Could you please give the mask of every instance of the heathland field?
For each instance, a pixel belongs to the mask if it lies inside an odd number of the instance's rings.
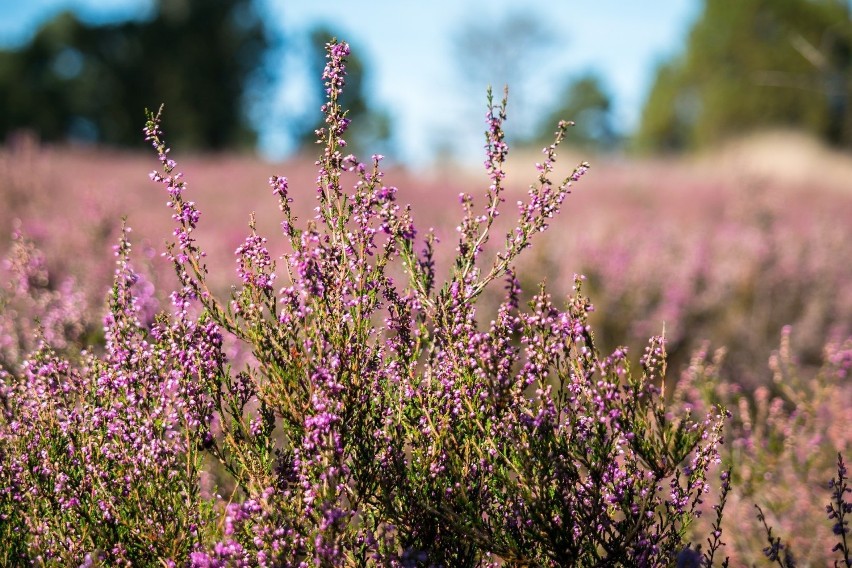
[[[175,559],[195,565],[263,565],[266,560],[395,565],[478,565],[483,562],[563,565],[567,558],[687,565],[686,542],[702,543],[740,567],[792,552],[802,565],[820,566],[850,553],[843,535],[827,512],[839,454],[852,458],[852,159],[790,132],[771,132],[688,158],[595,157],[560,148],[552,179],[567,177],[585,159],[592,168],[574,182],[555,216],[542,204],[519,214],[517,203],[547,202],[534,165],[546,157],[531,151],[510,152],[503,174],[456,165],[388,169],[379,185],[399,188],[394,197],[376,188],[346,216],[340,205],[375,178],[345,171],[336,187],[333,158],[321,157],[320,188],[313,155],[272,164],[247,155],[170,153],[187,186],[153,183],[148,174],[160,166],[153,154],[85,147],[52,147],[20,139],[0,151],[0,244],[8,260],[0,269],[0,398],[7,411],[0,423],[0,458],[17,457],[0,468],[0,538],[17,538],[5,561],[30,548],[58,565],[86,554],[106,562]],[[160,406],[146,407],[120,377],[152,381],[150,368],[180,360],[197,374],[162,390],[150,385],[138,392],[168,394]],[[96,425],[69,435],[68,413],[100,425],[111,412],[127,412],[133,401],[155,414],[123,420],[114,438]],[[507,301],[503,269],[470,312],[467,295],[503,257],[517,268]],[[104,320],[124,216],[131,230],[133,279],[122,255],[108,319]],[[11,402],[57,390],[76,393],[58,413]],[[725,548],[712,543],[720,473],[732,465],[722,527]],[[173,256],[184,274],[179,284],[164,243],[189,234],[198,241]],[[192,334],[214,323],[225,334],[226,354]],[[194,325],[199,309],[170,305],[169,292],[182,286],[187,304],[198,301],[211,316]],[[532,246],[519,257],[504,236],[518,226]],[[182,485],[172,502],[156,497],[157,485],[174,476]],[[389,276],[402,288],[414,269],[414,301],[391,294]],[[429,228],[435,228],[434,274],[420,251]],[[147,430],[159,411],[181,414],[172,426]],[[488,205],[495,178],[505,200],[498,218]],[[226,355],[254,370],[232,376],[220,365]],[[157,451],[134,439],[133,428],[165,441]],[[62,434],[69,461],[48,441],[50,431]],[[284,202],[302,234],[282,227]],[[115,298],[136,289],[136,313]],[[406,218],[391,204],[411,204],[414,239]],[[188,446],[172,444],[175,432],[201,437]],[[287,190],[269,188],[271,175],[287,176]],[[246,238],[251,212],[263,242]],[[122,349],[152,358],[134,368]],[[57,353],[29,355],[41,338]],[[593,310],[577,297],[575,275],[585,275],[581,287]],[[23,420],[43,430],[43,438],[19,430]],[[139,464],[107,454],[139,451]],[[54,355],[81,367],[78,376],[55,361]],[[87,344],[101,362],[93,364],[78,352]],[[128,481],[123,494],[109,493],[115,479]],[[171,311],[172,318],[153,324],[157,310]],[[207,385],[194,395],[185,380]],[[698,509],[706,513],[691,525],[686,518]],[[285,254],[274,274],[266,263]],[[188,415],[181,399],[200,405]],[[566,317],[582,331],[560,328]],[[415,329],[428,349],[406,335]],[[551,298],[536,297],[543,281]],[[320,215],[315,235],[306,222]],[[656,400],[646,408],[628,398]],[[627,522],[650,513],[649,524]],[[158,509],[187,506],[181,514]],[[226,300],[210,304],[206,292]],[[652,448],[632,441],[646,436]]]

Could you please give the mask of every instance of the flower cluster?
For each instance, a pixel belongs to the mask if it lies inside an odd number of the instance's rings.
[[[161,319],[150,331],[142,325],[133,288],[138,279],[128,264],[130,244],[123,235],[117,250],[118,266],[104,328],[106,343],[103,356],[83,352],[78,363],[62,358],[44,341],[17,369],[0,377],[4,406],[0,429],[0,508],[2,540],[10,545],[7,560],[30,558],[53,566],[80,563],[86,557],[113,565],[131,565],[156,561],[168,547],[176,554],[189,550],[199,539],[205,519],[198,495],[199,454],[195,446],[210,422],[210,405],[205,396],[204,377],[216,372],[223,360],[218,355],[219,335],[203,322],[177,317],[171,323]]]
[[[76,287],[73,279],[67,278],[59,282],[51,281],[44,257],[29,240],[25,238],[18,227],[13,235],[11,251],[0,267],[0,276],[4,282],[0,290],[0,309],[3,313],[0,323],[0,369],[12,372],[37,345],[41,338],[55,349],[71,353],[82,345],[86,336],[92,332],[94,325],[90,318],[85,297]]]

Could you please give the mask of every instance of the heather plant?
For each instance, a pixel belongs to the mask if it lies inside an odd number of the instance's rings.
[[[852,489],[848,484],[848,471],[841,454],[838,454],[837,465],[837,476],[832,478],[829,483],[831,491],[831,499],[826,508],[829,520],[833,523],[832,530],[838,541],[832,550],[839,556],[847,568],[852,566],[852,553],[848,537],[850,530],[847,515],[852,514],[852,500],[848,500],[847,494],[852,493]],[[840,565],[841,561],[836,561],[835,565]]]
[[[237,250],[240,284],[225,303],[209,291],[203,253],[192,235],[200,218],[160,134],[159,115],[151,115],[146,131],[164,167],[152,177],[166,186],[177,225],[176,242],[170,249],[186,299],[197,299],[212,322],[251,345],[256,364],[237,374],[216,373],[203,377],[218,417],[219,434],[207,440],[210,451],[232,476],[241,496],[227,508],[224,541],[193,553],[193,563],[413,563],[461,566],[503,562],[522,564],[667,564],[684,546],[683,536],[706,489],[705,475],[716,454],[722,421],[720,410],[698,417],[668,415],[658,388],[666,368],[662,339],[651,340],[639,371],[630,370],[623,350],[604,358],[597,350],[587,319],[591,306],[581,293],[580,282],[561,311],[543,288],[523,312],[512,263],[558,211],[571,186],[589,167],[584,163],[558,186],[550,181],[556,149],[569,124],[561,123],[527,201],[519,203],[519,220],[500,251],[487,262],[483,253],[503,201],[505,101],[495,106],[489,97],[486,168],[491,181],[483,210],[477,212],[472,195],[460,194],[462,213],[456,259],[447,281],[439,287],[433,260],[435,237],[428,233],[418,254],[410,212],[396,204],[396,188],[383,185],[379,155],[367,166],[344,154],[347,119],[338,103],[348,46],[332,43],[324,76],[328,97],[325,126],[316,133],[326,149],[318,162],[316,216],[299,228],[285,177],[269,180],[283,213],[282,231],[291,248],[280,271],[255,229]],[[475,301],[487,287],[500,279],[507,281],[507,296],[490,325],[480,326]],[[342,190],[346,174],[355,184],[351,194]],[[396,286],[401,273],[408,285]]]
[[[848,410],[852,395],[849,378],[852,367],[852,337],[842,342],[831,341],[825,346],[822,366],[816,372],[795,358],[793,330],[787,326],[782,333],[780,346],[770,358],[770,379],[752,391],[719,376],[724,349],[710,356],[706,350],[696,353],[680,384],[685,399],[694,402],[699,413],[704,404],[723,405],[732,411],[725,432],[726,443],[721,452],[723,460],[734,465],[725,510],[726,523],[739,529],[728,533],[726,553],[736,565],[754,565],[760,561],[767,539],[784,546],[772,549],[779,559],[789,555],[803,565],[822,565],[837,542],[837,528],[825,522],[825,511],[819,505],[825,501],[828,480],[841,469],[837,462],[837,452],[847,455],[852,447],[852,434],[848,422]],[[755,523],[755,505],[760,507],[760,523]],[[702,387],[689,386],[697,379]],[[766,535],[769,527],[773,527],[773,536]]]
[[[676,177],[662,166],[642,177],[641,168],[634,166],[636,181],[613,179],[604,187],[595,187],[597,200],[586,205],[595,208],[580,230],[551,232],[532,263],[524,265],[532,274],[545,274],[555,293],[577,271],[588,276],[586,289],[598,307],[592,319],[600,346],[610,350],[623,343],[639,353],[646,337],[664,327],[671,366],[683,368],[705,341],[728,348],[721,371],[724,378],[754,388],[765,381],[764,364],[777,345],[778,331],[788,324],[798,331],[794,348],[801,366],[818,370],[825,342],[852,335],[852,250],[848,245],[852,213],[852,201],[844,187],[832,192],[821,191],[818,178],[806,185],[775,183],[769,186],[722,179],[703,182],[697,175]]]
[[[15,228],[9,253],[0,266],[0,281],[5,282],[0,289],[0,311],[4,315],[0,320],[0,369],[10,372],[21,364],[26,356],[36,349],[41,337],[55,349],[69,353],[80,349],[94,329],[90,311],[84,296],[76,286],[74,279],[66,278],[57,281],[48,270],[44,255],[22,233],[19,226]]]
[[[90,289],[99,289],[104,269],[99,267],[84,274],[82,282],[65,268],[56,265],[36,242],[25,234],[24,223],[16,219],[8,253],[0,263],[0,311],[0,367],[12,373],[42,341],[63,357],[78,358],[81,350],[86,347],[102,350],[104,341],[102,328],[98,322],[104,310],[103,289],[99,299]],[[154,285],[157,276],[155,268],[147,258],[143,265],[143,271],[135,275],[135,301],[143,327],[150,327],[161,302]],[[65,250],[65,253],[78,255],[79,251]]]
[[[13,138],[0,151],[0,193],[3,203],[0,213],[0,249],[13,265],[18,241],[25,240],[28,246],[35,246],[42,265],[49,268],[46,277],[47,286],[55,290],[64,286],[63,293],[77,295],[78,310],[86,312],[86,320],[95,321],[102,315],[104,290],[108,289],[112,276],[109,264],[93,260],[109,251],[116,240],[118,224],[112,194],[88,180],[76,178],[71,182],[87,188],[84,192],[68,191],[67,178],[70,174],[57,156],[62,154],[58,149],[41,147],[35,139],[23,135]],[[56,192],[56,180],[63,177],[63,191]],[[17,278],[13,274],[5,273],[3,281]],[[73,208],[75,215],[67,215],[68,208]],[[29,319],[37,317],[36,311]]]
[[[123,235],[118,248],[118,267],[104,326],[106,341],[104,356],[84,352],[73,361],[60,357],[45,338],[19,367],[0,376],[0,399],[3,403],[0,434],[0,537],[4,543],[2,564],[17,564],[27,559],[38,564],[63,566],[81,562],[114,565],[154,565],[159,559],[185,557],[204,531],[205,509],[199,498],[198,472],[201,446],[211,409],[196,379],[221,363],[216,351],[219,336],[201,321],[189,321],[181,295],[174,295],[176,308],[171,320],[162,319],[147,330],[140,321],[141,302],[130,292],[138,278],[128,264],[129,244]]]
[[[666,354],[664,338],[654,336],[634,367],[623,349],[601,354],[588,319],[592,309],[579,277],[561,305],[542,287],[525,308],[513,265],[539,232],[545,231],[573,186],[589,168],[584,162],[559,184],[551,181],[557,148],[570,124],[561,122],[526,199],[518,203],[518,220],[495,253],[485,253],[504,202],[506,100],[488,103],[485,165],[490,181],[483,206],[463,192],[455,259],[446,277],[435,268],[435,234],[418,239],[410,211],[397,203],[397,189],[384,184],[379,155],[366,165],[345,152],[346,113],[339,104],[349,46],[332,41],[325,70],[325,126],[316,132],[324,149],[317,163],[315,217],[299,221],[286,177],[269,179],[282,213],[281,231],[288,251],[276,260],[251,219],[249,235],[236,251],[237,283],[226,300],[212,291],[204,252],[196,239],[200,214],[164,141],[158,113],[150,115],[144,133],[156,150],[163,169],[150,175],[166,189],[175,224],[175,240],[166,250],[180,280],[169,311],[148,324],[126,233],[119,239],[117,268],[104,324],[105,352],[66,359],[44,338],[22,363],[0,373],[0,537],[7,543],[2,560],[50,565],[337,566],[342,565],[433,566],[665,566],[695,554],[686,537],[710,486],[706,475],[717,457],[725,417],[720,406],[692,412],[666,394]],[[478,299],[504,281],[506,295],[494,314],[481,309]],[[251,349],[251,358],[237,366],[223,346],[234,337]]]
[[[830,551],[835,554],[834,567],[852,566],[848,538],[849,531],[847,514],[852,513],[852,502],[847,501],[847,493],[852,493],[848,485],[848,472],[841,454],[837,454],[836,468],[837,476],[830,479],[828,486],[831,494],[829,503],[824,507],[830,522],[834,538],[837,542]],[[770,561],[783,568],[795,568],[798,564],[797,558],[793,553],[789,545],[784,544],[781,537],[773,535],[773,528],[767,524],[766,516],[759,505],[755,505],[757,512],[757,517],[764,529],[767,546],[763,548],[763,555]]]

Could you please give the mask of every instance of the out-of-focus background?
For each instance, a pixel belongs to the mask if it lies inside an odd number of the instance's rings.
[[[450,2],[285,2],[281,0],[0,0],[0,251],[9,250],[13,234],[30,240],[43,252],[19,255],[0,268],[0,285],[21,261],[46,267],[30,284],[44,290],[15,309],[8,287],[0,291],[0,306],[38,317],[48,336],[72,333],[53,315],[72,306],[96,331],[112,271],[111,252],[123,216],[134,230],[135,257],[149,279],[167,291],[169,269],[159,256],[172,231],[166,195],[146,175],[159,164],[141,136],[145,109],[165,104],[164,131],[203,216],[198,234],[220,291],[235,282],[233,251],[245,238],[249,213],[256,210],[258,228],[276,248],[280,219],[266,180],[271,174],[286,175],[302,219],[313,215],[315,130],[321,123],[323,46],[333,35],[352,44],[345,101],[353,124],[346,137],[361,160],[377,152],[388,156],[386,183],[396,185],[421,231],[434,226],[443,246],[439,261],[453,254],[460,191],[482,194],[489,181],[481,169],[486,87],[510,85],[508,140],[511,144],[505,218],[508,224],[537,174],[534,167],[560,118],[575,121],[557,162],[563,175],[582,159],[593,165],[517,270],[530,293],[543,278],[556,298],[570,292],[574,273],[586,274],[586,290],[595,305],[595,336],[605,350],[625,343],[637,357],[649,335],[665,332],[674,377],[698,351],[728,350],[718,365],[728,382],[755,394],[736,403],[768,424],[781,411],[814,426],[813,438],[798,446],[788,442],[800,425],[766,443],[774,459],[738,473],[745,484],[733,516],[742,564],[754,562],[762,536],[748,531],[752,494],[762,494],[770,519],[819,565],[833,538],[815,503],[836,452],[852,449],[848,410],[852,404],[852,205],[852,1],[829,0],[649,0],[645,2]],[[15,362],[32,333],[0,331],[0,364]],[[793,361],[814,395],[792,396],[780,361]],[[807,382],[829,357],[837,384]],[[757,424],[741,417],[738,424],[753,434]]]
[[[609,0],[595,4],[535,1],[519,6],[509,0],[458,2],[443,0],[425,5],[380,1],[355,9],[350,3],[335,1],[312,3],[277,0],[34,0],[0,3],[0,31],[2,104],[0,136],[31,130],[43,141],[139,146],[140,109],[167,103],[176,145],[205,149],[257,149],[272,159],[294,154],[311,141],[322,93],[316,78],[322,67],[322,46],[330,36],[341,36],[353,45],[348,102],[356,125],[353,142],[381,148],[401,162],[422,168],[436,159],[478,160],[485,87],[510,85],[512,110],[509,132],[516,144],[537,146],[548,139],[557,117],[569,116],[578,123],[572,143],[604,150],[686,151],[709,146],[769,126],[803,130],[839,148],[851,145],[852,125],[848,108],[850,49],[850,1],[842,0],[725,3],[696,0],[654,0],[640,4]]]
[[[44,136],[136,144],[137,105],[194,104],[194,114],[177,107],[186,122],[220,123],[214,135],[195,123],[194,145],[216,147],[256,141],[263,154],[277,158],[299,149],[317,116],[322,43],[333,34],[353,43],[356,84],[350,86],[353,114],[362,116],[359,139],[371,134],[372,142],[384,142],[396,159],[421,166],[437,155],[478,159],[485,88],[491,83],[499,92],[507,82],[512,88],[513,128],[519,139],[532,140],[553,130],[551,114],[570,109],[564,102],[605,111],[608,117],[582,121],[585,131],[609,145],[635,129],[657,65],[678,53],[701,7],[695,0],[651,1],[639,6],[609,0],[598,4],[534,1],[519,7],[507,0],[417,4],[382,0],[354,9],[350,3],[336,1],[315,3],[274,0],[201,2],[182,0],[36,0],[0,5],[0,47],[24,51],[3,76],[19,85],[18,92],[31,93],[37,83],[44,94],[29,102],[29,111],[14,97],[17,107],[3,123],[3,130],[37,124]],[[48,101],[56,105],[56,116],[33,119],[33,108]],[[251,130],[257,140],[246,139],[233,123]],[[111,106],[128,109],[120,116]]]

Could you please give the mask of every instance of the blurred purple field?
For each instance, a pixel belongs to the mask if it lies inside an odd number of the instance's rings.
[[[527,294],[544,278],[556,298],[570,291],[574,273],[588,277],[587,290],[597,308],[598,339],[608,348],[643,345],[649,335],[666,331],[669,353],[676,363],[684,363],[704,343],[729,349],[727,364],[740,381],[754,381],[776,345],[782,326],[790,325],[804,363],[818,363],[825,340],[847,337],[852,328],[852,161],[793,134],[772,133],[736,144],[714,154],[679,160],[591,159],[592,168],[518,270]],[[107,290],[113,270],[102,261],[113,245],[122,217],[126,217],[133,239],[162,275],[172,270],[157,258],[171,234],[171,222],[164,200],[146,174],[156,165],[149,155],[97,149],[44,148],[23,142],[0,151],[0,188],[5,206],[0,214],[0,244],[5,250],[17,219],[24,234],[42,249],[53,274],[74,276],[95,304]],[[236,279],[233,252],[246,236],[249,212],[256,212],[258,232],[268,237],[273,254],[281,251],[280,215],[266,183],[271,174],[289,177],[296,212],[302,219],[312,216],[316,193],[314,161],[306,158],[275,164],[243,155],[180,155],[192,198],[204,216],[197,235],[212,267],[216,286],[225,291]],[[396,168],[387,173],[385,183],[399,187],[399,202],[411,204],[416,228],[423,234],[432,226],[446,247],[458,239],[454,230],[463,213],[452,205],[461,191],[483,196],[488,181],[483,173],[447,167],[419,173]],[[512,202],[523,197],[535,177],[533,152],[510,155],[504,226],[514,221]],[[556,173],[569,173],[581,156],[560,156]]]

